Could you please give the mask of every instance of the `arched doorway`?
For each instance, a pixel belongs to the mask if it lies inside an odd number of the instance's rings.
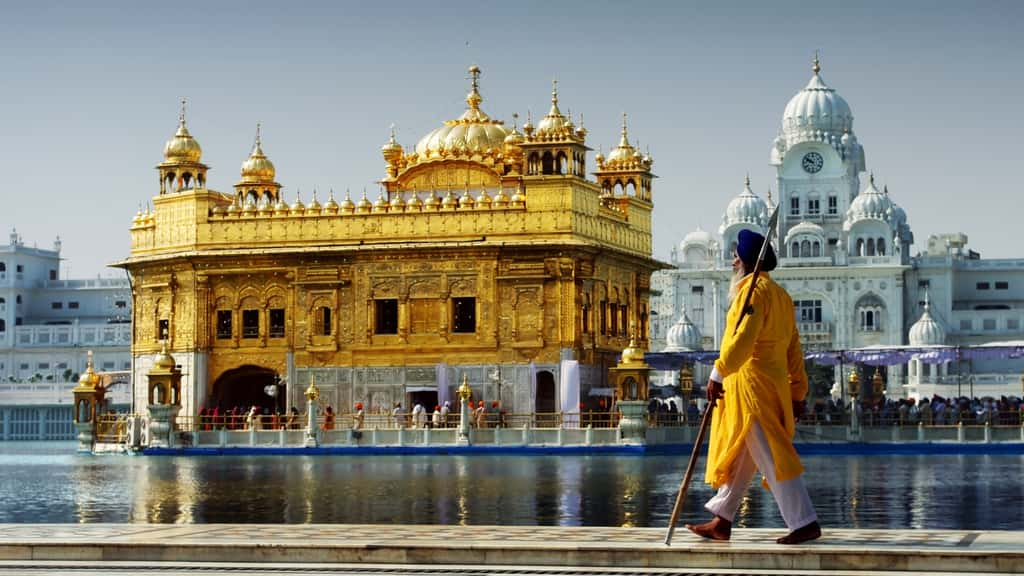
[[[286,396],[286,391],[283,385],[278,388],[276,396],[271,396],[266,393],[267,387],[276,384],[278,375],[272,369],[251,365],[246,365],[226,371],[215,382],[212,390],[209,407],[219,407],[222,413],[236,407],[243,411],[254,405],[271,413],[279,410],[284,411],[284,400]]]
[[[555,385],[553,373],[549,371],[538,371],[536,375],[536,384],[535,403],[534,412],[542,416],[537,416],[535,425],[538,427],[552,427],[557,426],[557,418],[554,414],[557,410],[556,406]]]

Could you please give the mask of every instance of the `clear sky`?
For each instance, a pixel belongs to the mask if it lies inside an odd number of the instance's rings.
[[[484,111],[511,124],[511,113],[543,115],[548,109],[551,79],[558,78],[561,110],[585,114],[589,146],[607,151],[617,143],[621,111],[629,112],[629,134],[654,156],[655,257],[667,261],[671,247],[698,226],[715,233],[728,200],[740,192],[747,172],[759,196],[775,183],[768,157],[786,102],[809,81],[814,50],[821,51],[823,79],[850,103],[869,169],[905,209],[920,251],[931,233],[962,231],[985,257],[1024,257],[1024,245],[1009,238],[1021,225],[1022,86],[1024,78],[1024,2],[753,2],[460,1],[378,2],[61,2],[0,2],[0,169],[3,178],[2,243],[14,225],[27,243],[49,248],[59,233],[69,277],[117,274],[104,265],[128,256],[130,222],[139,205],[156,194],[163,144],[175,131],[180,98],[188,98],[188,126],[202,146],[211,188],[229,192],[251,147],[257,120],[263,123],[263,144],[291,203],[298,188],[303,192],[367,188],[373,198],[385,167],[379,151],[393,122],[405,147],[464,110],[468,65],[480,65]]]

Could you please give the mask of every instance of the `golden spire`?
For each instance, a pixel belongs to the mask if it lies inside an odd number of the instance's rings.
[[[479,67],[475,65],[471,65],[468,70],[472,78],[471,81],[471,92],[466,96],[466,101],[470,108],[474,110],[479,110],[479,105],[482,101],[482,97],[479,92],[479,78],[481,71]]]
[[[622,121],[621,136],[619,146],[623,148],[627,148],[629,147],[627,127],[627,113],[623,111],[622,116]]]
[[[813,62],[812,69],[814,74],[817,75],[819,74],[821,69],[819,55],[818,50],[816,50]]]
[[[181,100],[181,107],[179,117],[179,129],[185,129],[186,123],[185,116],[186,118],[186,106],[187,102],[184,96]]]

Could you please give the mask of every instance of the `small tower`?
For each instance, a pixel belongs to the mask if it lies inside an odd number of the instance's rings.
[[[586,153],[589,149],[585,144],[586,129],[581,126],[576,128],[571,119],[562,114],[558,106],[557,81],[553,81],[550,111],[534,128],[529,122],[524,127],[525,135],[518,144],[525,159],[525,176],[561,176],[584,179],[586,175]]]
[[[627,115],[623,112],[620,142],[606,157],[599,154],[596,158],[598,169],[595,175],[605,197],[633,197],[648,203],[652,203],[652,182],[655,177],[651,172],[653,161],[649,154],[644,155],[628,142]]]
[[[386,169],[389,181],[396,179],[399,171],[401,167],[404,154],[401,145],[397,142],[395,134],[395,128],[392,123],[390,131],[390,137],[387,143],[382,146],[382,154],[387,164]]]
[[[240,170],[241,178],[234,186],[236,193],[236,204],[243,207],[252,205],[273,206],[279,202],[281,185],[275,181],[276,172],[273,164],[263,152],[261,138],[261,125],[257,123],[255,142],[249,157],[243,162]]]
[[[172,447],[175,422],[181,407],[181,380],[182,374],[173,357],[169,354],[165,340],[161,350],[147,376],[148,382],[148,407],[150,418],[149,430],[150,436],[149,447]]]
[[[74,421],[78,434],[78,452],[90,452],[94,442],[97,418],[104,399],[104,390],[100,384],[100,376],[94,371],[93,360],[93,353],[90,349],[87,353],[87,366],[85,371],[81,376],[77,386],[73,389],[74,401]]]
[[[173,137],[165,143],[164,154],[164,161],[157,166],[160,177],[160,195],[178,192],[188,189],[203,189],[206,185],[206,174],[208,166],[200,162],[202,151],[199,144],[188,131],[185,118],[186,102],[183,98],[181,102],[181,111],[179,117],[179,126]]]

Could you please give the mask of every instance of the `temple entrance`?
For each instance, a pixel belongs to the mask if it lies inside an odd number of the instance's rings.
[[[233,408],[245,410],[254,405],[271,413],[284,410],[284,404],[286,396],[286,387],[282,384],[277,387],[277,393],[274,397],[266,393],[278,382],[278,375],[271,369],[250,365],[246,365],[225,372],[214,383],[208,407],[219,407],[222,413]]]
[[[537,416],[535,416],[537,427],[558,427],[558,422],[556,403],[554,375],[549,371],[539,371],[536,375],[536,384],[535,405],[534,410]]]
[[[409,401],[408,406],[403,407],[406,412],[410,412],[417,403],[422,405],[429,417],[433,412],[438,403],[438,394],[435,388],[431,390],[426,390],[408,391],[408,397]]]

